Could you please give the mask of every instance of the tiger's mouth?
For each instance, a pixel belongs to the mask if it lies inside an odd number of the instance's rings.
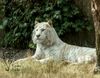
[[[40,39],[36,39],[37,42],[42,42],[42,40]]]
[[[35,39],[38,41],[43,41],[45,39],[37,38]]]
[[[42,40],[38,37],[36,37],[36,40]]]
[[[42,40],[42,41],[46,39],[46,37],[36,37],[36,40]]]

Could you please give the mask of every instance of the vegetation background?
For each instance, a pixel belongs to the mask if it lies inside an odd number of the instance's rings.
[[[2,47],[10,47],[23,49],[28,48],[34,48],[34,44],[32,44],[31,39],[32,30],[34,29],[34,22],[35,18],[39,18],[40,21],[46,21],[46,19],[51,19],[53,22],[54,27],[56,30],[58,34],[65,42],[69,42],[73,44],[83,45],[85,46],[89,46],[93,47],[94,45],[94,37],[85,39],[83,38],[87,38],[84,36],[87,36],[88,38],[88,32],[90,36],[91,35],[89,32],[93,31],[93,27],[92,20],[89,19],[84,13],[75,3],[77,4],[78,1],[75,2],[75,0],[1,0],[1,8],[0,14],[2,18],[1,17],[0,24],[0,29],[2,29],[4,33],[4,37],[3,35],[0,43]],[[69,40],[71,39],[67,37],[67,34],[72,35],[69,37],[72,37],[72,40]],[[78,38],[82,40],[81,41],[79,40],[77,41]],[[81,36],[83,33],[83,37]],[[81,0],[79,1],[83,2]],[[86,32],[87,34],[85,34]],[[76,35],[77,33],[77,37]],[[92,35],[94,35],[93,33]]]

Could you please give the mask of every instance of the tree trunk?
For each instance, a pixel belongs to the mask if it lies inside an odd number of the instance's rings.
[[[92,0],[91,3],[91,9],[93,18],[95,31],[96,41],[96,49],[97,59],[97,63],[94,71],[95,73],[100,72],[100,0]]]

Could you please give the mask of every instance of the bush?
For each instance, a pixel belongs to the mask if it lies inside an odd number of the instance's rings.
[[[83,29],[89,29],[89,31],[92,27],[90,26],[90,22],[86,19],[75,5],[74,6],[73,0],[5,0],[5,17],[7,17],[3,20],[3,24],[2,25],[6,33],[4,38],[2,42],[3,46],[10,47],[23,48],[27,48],[31,39],[31,35],[32,31],[34,28],[34,22],[35,18],[39,18],[41,21],[45,21],[45,19],[52,19],[54,26],[58,34],[58,35],[62,35],[67,31],[81,31]]]

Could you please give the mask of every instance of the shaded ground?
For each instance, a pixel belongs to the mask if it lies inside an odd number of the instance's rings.
[[[29,56],[33,55],[35,51],[33,50],[28,49],[22,50],[18,49],[6,48],[0,48],[0,58],[3,59],[9,59],[9,60],[11,59],[15,60]]]

